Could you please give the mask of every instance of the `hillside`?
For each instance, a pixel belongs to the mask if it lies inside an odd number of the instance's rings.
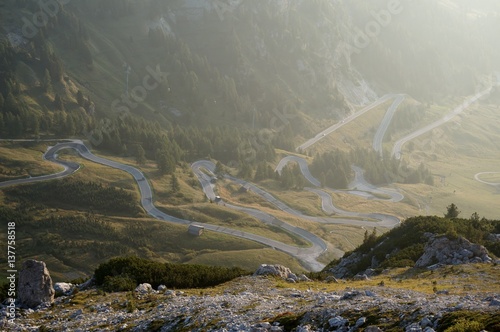
[[[370,275],[379,273],[386,268],[411,267],[422,268],[438,264],[444,265],[459,264],[466,262],[492,262],[491,258],[487,258],[488,251],[493,258],[500,255],[500,247],[496,234],[500,233],[500,222],[481,219],[475,214],[469,219],[426,217],[419,217],[409,218],[399,226],[379,237],[366,231],[363,244],[351,253],[347,253],[341,260],[331,262],[324,270],[340,278],[366,274]],[[483,245],[489,250],[485,250],[476,244]],[[462,256],[465,252],[467,257]]]
[[[50,103],[58,94],[69,115],[80,105],[91,115],[112,117],[128,112],[167,126],[178,123],[183,125],[222,124],[272,129],[273,110],[301,118],[291,123],[314,123],[316,118],[340,118],[351,111],[351,104],[364,104],[376,98],[373,88],[379,95],[389,91],[405,92],[419,98],[430,100],[442,95],[467,95],[473,92],[482,78],[497,68],[498,51],[484,29],[494,31],[498,21],[492,17],[487,25],[478,26],[478,18],[471,16],[469,21],[463,22],[459,13],[432,1],[404,3],[391,15],[383,1],[373,2],[367,7],[354,2],[262,2],[240,1],[222,6],[217,2],[178,1],[168,2],[120,0],[104,4],[97,1],[71,2],[48,13],[48,23],[39,29],[31,22],[33,14],[46,10],[29,1],[6,1],[0,9],[4,43],[10,54],[8,81],[16,85],[14,93],[21,96],[30,110],[53,110]],[[361,46],[357,44],[360,35],[366,37],[365,27],[378,23],[378,33]],[[163,72],[158,82],[147,82],[151,89],[144,88],[145,79],[152,72]],[[307,135],[309,126],[294,126],[295,135]],[[64,134],[79,135],[92,129],[80,127]],[[465,40],[459,31],[470,28],[470,36]],[[4,82],[2,90],[3,98],[7,99],[9,92]],[[425,29],[415,23],[423,20],[427,21]],[[378,16],[388,13],[387,24]],[[27,134],[36,129],[26,125]],[[438,21],[437,17],[445,17],[446,22]],[[485,62],[475,60],[486,56]],[[132,99],[128,101],[127,86]]]
[[[464,238],[498,256],[498,246],[487,239],[489,233],[499,233],[497,204],[500,120],[498,116],[500,52],[497,33],[500,27],[498,2],[485,0],[470,4],[463,1],[302,0],[292,1],[151,0],[67,1],[64,5],[30,0],[8,0],[0,2],[0,140],[0,213],[6,220],[19,222],[19,259],[38,258],[45,260],[57,281],[88,276],[99,264],[119,255],[132,255],[163,262],[208,264],[255,269],[262,261],[287,265],[297,271],[318,269],[344,255],[345,276],[391,267],[414,266],[424,252],[428,240]],[[451,201],[463,208],[463,217],[479,211],[486,220],[448,219],[414,216],[439,214]],[[65,179],[36,183],[43,176],[60,172],[65,164],[71,166]],[[187,235],[188,224],[206,224],[206,232],[197,239]],[[56,151],[52,160],[43,155],[57,144],[67,144],[66,149]],[[96,156],[94,162],[82,155],[82,151]]]

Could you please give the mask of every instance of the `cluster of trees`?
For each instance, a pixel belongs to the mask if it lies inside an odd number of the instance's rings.
[[[97,285],[103,286],[108,291],[118,291],[133,290],[139,283],[149,283],[155,288],[160,285],[164,285],[170,288],[197,288],[212,287],[250,273],[239,268],[230,268],[210,266],[163,263],[161,263],[136,257],[119,257],[102,264],[96,269],[94,274]]]
[[[92,210],[107,213],[111,213],[131,215],[135,215],[140,214],[141,210],[137,203],[137,197],[121,188],[109,187],[104,186],[100,183],[89,181],[88,182],[72,179],[68,179],[64,181],[51,181],[38,183],[22,186],[18,186],[6,189],[9,199],[22,203],[37,202],[47,205],[61,204],[79,207],[88,210]]]
[[[316,155],[310,167],[311,173],[321,182],[322,186],[326,186],[341,189],[346,189],[350,180],[352,159],[350,158],[349,154],[338,150],[330,152]]]
[[[286,165],[282,170],[280,175],[278,178],[283,188],[288,189],[295,189],[302,190],[306,184],[306,180],[302,174],[299,165],[295,163],[291,165]]]
[[[352,178],[351,165],[357,165],[365,170],[364,176],[371,183],[378,185],[396,182],[405,183],[425,183],[433,186],[434,180],[430,171],[422,164],[415,169],[410,168],[404,162],[392,157],[381,158],[375,151],[364,149],[356,149],[349,152],[343,152],[338,150],[316,155],[310,167],[311,173],[320,180],[323,186],[327,186],[340,189],[345,189]]]
[[[191,126],[185,127],[177,126],[164,129],[157,123],[130,115],[103,122],[99,125],[101,129],[93,131],[93,140],[98,143],[98,147],[112,152],[119,155],[135,156],[138,163],[142,164],[148,160],[155,160],[159,169],[162,174],[171,174],[180,160],[193,161],[203,158],[214,158],[224,163],[237,162],[240,166],[244,177],[250,178],[254,167],[261,161],[272,161],[275,157],[275,152],[272,142],[260,143],[254,140],[257,135],[253,130],[241,130],[237,128],[228,126],[214,127],[208,126],[204,128]]]
[[[39,137],[43,133],[51,133],[61,137],[73,136],[87,131],[94,125],[92,116],[93,102],[80,91],[76,95],[77,103],[70,102],[56,92],[53,98],[54,89],[53,85],[62,81],[64,72],[61,61],[50,48],[41,31],[25,49],[15,49],[7,40],[0,40],[0,93],[0,138],[12,138],[25,137],[30,134],[35,137]],[[33,111],[25,99],[25,95],[41,92],[50,98],[41,98],[41,111]],[[22,68],[30,78],[21,85],[16,75],[16,68]],[[47,99],[52,99],[52,102],[46,102]],[[22,90],[21,86],[27,90]]]
[[[46,38],[53,32],[59,33],[65,47],[70,51],[74,52],[75,56],[81,59],[86,65],[92,65],[93,61],[89,45],[89,34],[87,29],[75,13],[68,10],[65,5],[61,4],[57,1],[49,4],[44,4],[34,0],[25,0],[21,1],[16,1],[16,6],[21,9],[27,10],[33,13],[44,13],[47,22],[42,26],[37,26],[33,36],[29,36],[32,41],[32,45],[39,55],[42,62],[46,68],[48,68],[51,75],[54,79],[58,80],[62,78],[63,72],[62,62],[47,45]],[[46,5],[49,5],[51,11],[47,13]],[[51,7],[56,5],[57,8]]]
[[[398,160],[394,157],[387,157],[381,158],[375,150],[357,149],[350,152],[351,159],[355,165],[362,167],[365,171],[365,178],[374,184],[378,185],[397,182],[410,184],[423,183],[430,185],[434,185],[434,179],[432,173],[426,168],[424,164],[420,164],[417,168],[410,168],[405,161]]]
[[[18,137],[31,130],[36,131],[36,125],[34,120],[30,117],[28,105],[23,101],[19,101],[18,97],[21,93],[21,88],[15,77],[15,70],[18,60],[18,56],[16,52],[7,40],[0,40],[0,73],[3,73],[0,76],[0,137]]]
[[[257,182],[262,180],[271,178],[276,177],[276,173],[272,167],[268,164],[265,162],[259,162],[257,165],[255,174],[253,178],[254,181]]]

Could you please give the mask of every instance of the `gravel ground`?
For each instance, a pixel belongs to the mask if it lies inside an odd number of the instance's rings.
[[[496,314],[500,313],[500,293],[486,293],[462,295],[442,294],[426,294],[403,289],[394,289],[382,286],[362,288],[362,282],[357,289],[346,288],[341,291],[329,292],[319,283],[308,283],[309,288],[283,282],[268,277],[244,277],[227,284],[219,290],[183,291],[165,290],[151,294],[125,293],[100,294],[97,290],[84,291],[74,296],[57,298],[53,306],[18,311],[16,321],[12,324],[7,322],[5,315],[6,308],[2,308],[2,330],[11,331],[303,331],[375,331],[390,329],[402,331],[433,331],[439,327],[441,317],[446,313],[459,310],[465,310]]]

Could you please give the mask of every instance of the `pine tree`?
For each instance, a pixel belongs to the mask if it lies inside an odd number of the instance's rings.
[[[0,137],[5,137],[5,131],[4,133],[5,125],[3,113],[0,112]],[[1,97],[1,93],[0,95]]]
[[[449,219],[457,218],[461,211],[459,211],[457,206],[453,203],[447,207],[447,212],[444,216]]]
[[[78,105],[81,107],[83,107],[85,104],[85,99],[82,92],[79,90],[78,90],[76,98],[77,100]]]
[[[158,170],[159,170],[162,175],[172,173],[175,169],[175,163],[172,158],[168,153],[167,151],[163,150],[157,150],[156,156],[156,161]]]
[[[68,114],[65,119],[65,130],[64,130],[67,135],[72,136],[74,135],[76,131],[76,127],[75,122],[73,118],[74,117],[69,114]]]
[[[141,145],[137,145],[136,147],[135,156],[137,164],[142,165],[146,162],[145,152],[144,148]]]
[[[214,171],[216,175],[221,175],[225,173],[224,167],[220,161],[219,160],[216,164],[215,171]]]
[[[38,116],[34,116],[33,119],[33,125],[32,123],[33,129],[33,133],[36,138],[38,138],[40,133],[40,123],[39,118]]]
[[[49,70],[47,69],[45,69],[44,74],[42,81],[42,86],[43,90],[45,93],[49,93],[52,92],[52,81]]]
[[[54,101],[54,106],[56,110],[64,111],[64,103],[60,95],[58,94],[56,94]]]
[[[180,190],[180,185],[176,176],[174,172],[172,175],[171,184],[171,186],[172,192],[176,193],[177,192]]]

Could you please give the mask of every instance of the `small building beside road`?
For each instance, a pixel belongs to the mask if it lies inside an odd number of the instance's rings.
[[[202,235],[204,231],[204,227],[203,226],[195,225],[189,225],[188,229],[188,233],[193,236],[197,236],[197,237]]]

